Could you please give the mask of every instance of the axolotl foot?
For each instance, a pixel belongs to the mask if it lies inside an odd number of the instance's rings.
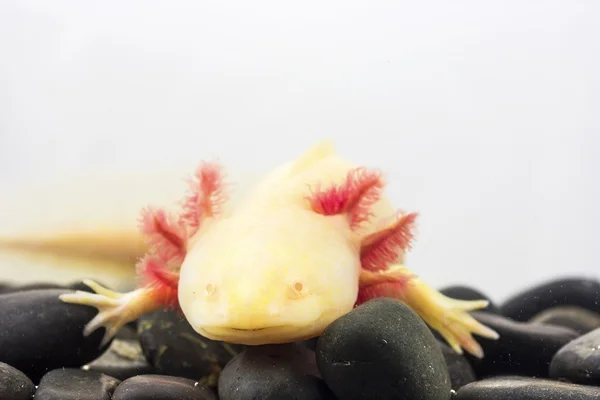
[[[462,354],[462,347],[471,354],[478,358],[484,357],[483,351],[480,345],[472,336],[474,334],[491,339],[499,339],[498,333],[477,321],[467,312],[487,307],[489,302],[485,300],[476,300],[470,301],[453,299],[445,296],[440,293],[436,292],[430,297],[430,303],[424,303],[420,308],[424,320],[441,334],[448,343],[457,353]]]
[[[91,306],[97,308],[99,312],[85,327],[83,332],[84,336],[88,336],[94,331],[102,327],[105,327],[105,334],[100,345],[101,348],[108,343],[124,325],[136,319],[141,315],[153,307],[151,301],[151,297],[146,289],[140,289],[126,293],[121,293],[110,290],[91,280],[85,280],[84,283],[97,293],[91,293],[84,291],[77,291],[73,293],[63,294],[59,296],[60,300],[67,303]]]
[[[477,358],[482,358],[484,354],[480,344],[474,339],[473,334],[490,339],[495,339],[499,337],[498,333],[474,319],[468,312],[487,307],[489,302],[485,300],[459,300],[450,298],[428,286],[403,266],[395,265],[385,270],[377,271],[362,270],[361,275],[361,301],[380,296],[393,297],[406,302],[427,324],[440,333],[447,342],[458,354],[462,354],[464,349]]]

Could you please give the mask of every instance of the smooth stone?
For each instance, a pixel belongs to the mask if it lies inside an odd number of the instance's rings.
[[[461,387],[476,380],[476,375],[471,365],[465,356],[457,353],[450,347],[442,342],[438,342],[439,345],[443,353],[447,365],[451,383],[451,388],[456,391]]]
[[[591,385],[600,385],[600,327],[570,342],[560,349],[554,357],[550,366],[550,378],[567,380],[576,383]]]
[[[493,313],[500,314],[500,311],[496,304],[492,301],[490,297],[486,296],[483,292],[471,287],[462,285],[456,285],[452,286],[445,287],[439,290],[439,292],[449,297],[460,300],[487,300],[490,304],[485,308],[480,310]]]
[[[304,345],[296,343],[291,344],[256,346],[249,347],[233,358],[221,372],[218,384],[219,400],[234,400],[257,399],[268,400],[285,399],[306,400],[335,399],[334,395],[321,378],[317,367],[315,353]]]
[[[466,355],[473,366],[478,378],[503,374],[518,375],[534,377],[548,377],[548,369],[552,358],[562,346],[579,336],[577,332],[567,328],[545,324],[537,324],[525,322],[518,322],[496,314],[481,312],[472,312],[471,315],[480,322],[495,330],[501,336],[496,340],[487,339],[475,335],[474,337],[480,344],[484,352],[484,359],[477,359],[470,355]]]
[[[90,287],[83,283],[83,281],[75,281],[65,287],[71,290],[73,290],[87,291],[88,292],[94,293],[94,292]],[[102,286],[107,288],[110,287],[101,282],[97,280],[93,280]]]
[[[160,310],[141,317],[138,321],[138,332],[145,357],[154,368],[158,374],[183,377],[196,380],[202,383],[207,383],[211,386],[215,385],[218,379],[218,375],[222,369],[243,347],[207,339],[196,333],[184,317],[173,310]]]
[[[149,364],[144,355],[136,332],[131,328],[126,326],[121,329],[112,342],[107,351],[95,360],[84,366],[85,370],[100,372],[116,378],[122,381],[134,376],[139,375],[149,374],[154,372],[154,368]]]
[[[81,281],[77,281],[67,285],[51,282],[33,282],[25,284],[16,284],[18,285],[10,284],[0,285],[0,294],[12,293],[26,291],[48,289],[55,289],[72,290],[70,291],[79,290],[93,292],[90,288]]]
[[[35,387],[32,381],[21,371],[5,363],[0,362],[0,399],[5,400],[30,400],[35,392]]]
[[[320,373],[327,384],[339,398],[345,400],[359,399],[363,400],[376,399],[447,400],[451,393],[451,383],[445,359],[438,342],[422,319],[409,307],[402,302],[391,298],[377,298],[366,302],[339,318],[328,326],[320,337],[317,344],[317,363]]]
[[[12,287],[10,284],[6,283],[1,283],[0,281],[0,295],[3,294],[7,293],[12,291]]]
[[[69,289],[65,285],[55,284],[57,283],[39,282],[34,282],[32,283],[16,285],[10,285],[4,288],[4,293],[11,293],[25,291],[33,290],[50,289]]]
[[[589,386],[577,385],[545,379],[521,377],[515,376],[506,376],[487,379],[468,384],[460,389],[453,400],[564,400],[596,400],[600,399],[600,388]]]
[[[587,333],[595,329],[600,327],[600,314],[590,311],[580,307],[572,306],[557,306],[541,312],[532,318],[529,322],[544,323],[551,324],[570,328],[581,334]]]
[[[44,375],[41,380],[35,394],[35,400],[69,400],[73,399],[82,400],[111,400],[112,394],[120,382],[118,379],[100,373],[71,368],[53,370]]]
[[[319,337],[318,336],[316,337],[299,342],[300,343],[301,343],[308,348],[314,351],[316,351],[316,347],[318,342]]]
[[[35,383],[49,370],[64,367],[79,367],[97,358],[106,350],[107,346],[100,348],[100,343],[104,334],[104,328],[100,328],[87,337],[83,336],[83,327],[97,315],[97,309],[93,307],[62,302],[57,296],[70,291],[58,289],[42,289],[0,295],[0,359],[25,373]]]
[[[179,377],[160,375],[138,375],[122,382],[116,389],[113,394],[112,400],[217,400],[215,393],[210,389],[204,385],[200,385],[195,380]]]
[[[581,307],[600,314],[600,283],[598,280],[582,278],[563,278],[553,280],[522,291],[505,301],[500,308],[502,314],[507,317],[519,321],[528,321],[537,314],[552,307],[567,305]]]

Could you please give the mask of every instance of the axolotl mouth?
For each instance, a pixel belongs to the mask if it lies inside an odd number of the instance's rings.
[[[201,335],[208,339],[236,344],[257,345],[283,343],[304,340],[320,335],[328,324],[346,311],[347,307],[323,307],[323,301],[321,297],[314,295],[308,295],[304,298],[277,302],[278,307],[272,307],[273,300],[269,303],[270,298],[256,297],[257,290],[248,295],[249,301],[210,301],[200,297],[187,304],[188,308],[184,311],[192,327]],[[225,300],[230,299],[223,294]],[[239,291],[234,294],[239,296]]]
[[[217,326],[211,327],[204,327],[198,330],[200,334],[208,339],[221,341],[238,344],[253,345],[257,345],[279,343],[307,339],[316,336],[314,326],[304,326],[304,327],[288,325],[282,325],[252,329],[247,329]]]
[[[235,328],[228,328],[234,331],[247,332],[257,332],[266,330],[271,328],[262,328],[251,329]],[[272,328],[276,328],[277,327],[272,327]]]
[[[328,323],[328,319],[319,319],[310,324],[304,325],[281,325],[256,328],[242,328],[222,326],[204,326],[197,329],[197,332],[208,339],[222,341],[235,344],[254,345],[260,345],[281,343],[285,343],[295,341],[306,340],[319,335]]]

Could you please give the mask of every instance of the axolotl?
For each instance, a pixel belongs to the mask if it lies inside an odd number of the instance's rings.
[[[94,292],[78,291],[60,295],[63,302],[92,306],[99,312],[84,328],[84,336],[104,326],[105,332],[101,345],[106,345],[123,325],[153,311],[169,307],[180,311],[196,332],[209,339],[248,345],[275,344],[309,339],[318,336],[334,321],[370,299],[385,296],[403,301],[444,338],[459,355],[465,350],[477,357],[483,357],[483,350],[472,334],[493,339],[499,338],[495,331],[475,320],[468,312],[486,307],[487,300],[459,300],[448,297],[429,286],[404,265],[405,254],[412,246],[417,213],[396,210],[385,195],[385,177],[381,171],[348,162],[337,154],[331,141],[322,140],[293,160],[275,168],[228,210],[223,206],[229,199],[228,183],[221,165],[215,162],[202,162],[189,180],[189,191],[184,194],[176,212],[151,206],[141,210],[140,229],[148,242],[148,251],[136,264],[137,284],[135,290],[123,293],[110,290],[92,280],[84,281]]]

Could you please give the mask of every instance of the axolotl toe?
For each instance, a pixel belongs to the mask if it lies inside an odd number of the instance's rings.
[[[322,141],[294,160],[276,168],[235,204],[224,207],[228,200],[221,167],[213,163],[201,163],[190,182],[190,190],[183,198],[179,214],[173,214],[159,208],[142,209],[140,230],[147,237],[149,251],[137,264],[138,289],[127,293],[112,292],[91,281],[86,282],[96,293],[78,292],[61,295],[62,301],[96,307],[100,313],[83,329],[86,335],[101,327],[106,327],[105,344],[126,323],[160,308],[171,307],[180,311],[199,334],[210,339],[240,344],[255,345],[299,341],[320,335],[330,323],[371,298],[385,296],[402,300],[443,336],[458,354],[464,349],[478,357],[484,354],[472,334],[497,339],[497,333],[473,319],[467,311],[487,307],[487,301],[462,301],[449,298],[428,286],[404,266],[404,254],[411,246],[417,213],[407,213],[394,209],[384,194],[385,182],[380,171],[351,164],[337,155],[330,141]]]

